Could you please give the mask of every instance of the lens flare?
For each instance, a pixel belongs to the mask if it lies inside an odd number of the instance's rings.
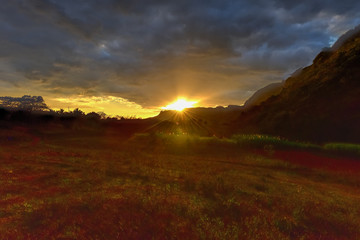
[[[190,108],[194,107],[194,105],[198,102],[196,101],[189,101],[183,98],[179,98],[174,102],[170,104],[165,107],[162,107],[162,109],[169,110],[183,111],[186,108]]]

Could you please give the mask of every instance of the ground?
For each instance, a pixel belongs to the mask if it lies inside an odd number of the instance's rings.
[[[360,239],[360,160],[353,157],[333,156],[325,153],[302,150],[279,150],[266,148],[237,149],[211,143],[194,143],[181,137],[172,141],[161,141],[155,136],[149,136],[145,140],[140,138],[124,139],[117,133],[101,130],[94,131],[54,130],[35,130],[24,127],[1,130],[0,161],[0,239],[295,239]]]

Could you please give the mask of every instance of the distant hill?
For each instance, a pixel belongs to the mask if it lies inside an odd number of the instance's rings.
[[[344,35],[334,44],[332,48],[328,48],[318,54],[311,65],[301,70],[296,74],[286,80],[278,95],[269,98],[258,106],[254,106],[242,112],[237,120],[233,122],[235,132],[250,133],[260,133],[280,135],[291,138],[320,141],[353,141],[360,142],[360,28],[357,27]]]

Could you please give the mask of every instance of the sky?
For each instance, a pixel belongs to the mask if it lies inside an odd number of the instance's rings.
[[[342,34],[360,24],[360,0],[292,0],[138,0],[2,0],[0,6],[0,96],[40,95],[44,98],[49,107],[56,109],[72,109],[77,107],[86,112],[103,112],[112,115],[147,117],[157,115],[161,109],[180,97],[197,102],[197,106],[212,107],[220,105],[225,106],[232,104],[241,105],[258,89],[272,83],[284,80],[298,68],[309,65],[317,54],[325,47],[329,47]]]

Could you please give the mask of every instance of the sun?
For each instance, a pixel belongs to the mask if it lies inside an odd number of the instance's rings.
[[[194,107],[194,105],[198,102],[196,101],[189,101],[183,98],[179,98],[174,102],[170,104],[165,107],[164,107],[161,109],[170,110],[182,111],[186,108],[190,108]]]

